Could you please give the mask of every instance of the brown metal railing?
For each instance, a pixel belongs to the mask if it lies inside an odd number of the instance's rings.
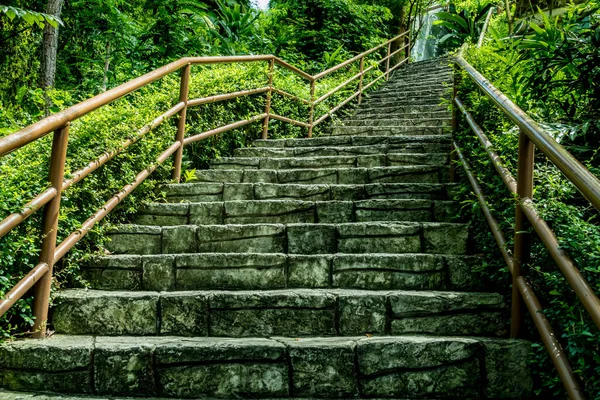
[[[0,222],[0,239],[44,206],[42,250],[39,263],[0,300],[0,317],[30,290],[34,287],[34,337],[41,338],[45,336],[53,266],[70,250],[102,219],[108,214],[161,164],[174,154],[173,181],[180,181],[182,159],[184,146],[259,121],[263,123],[262,138],[267,140],[270,118],[309,129],[307,137],[312,137],[313,128],[356,97],[361,100],[362,94],[382,78],[388,79],[390,73],[408,60],[410,46],[409,31],[317,75],[313,76],[272,55],[217,57],[195,57],[183,58],[80,103],[7,136],[0,138],[0,157],[29,144],[53,132],[49,179],[50,186],[24,206],[22,210],[10,215]],[[134,137],[125,141],[120,148],[106,152],[83,168],[73,173],[69,180],[64,177],[70,123],[85,115],[162,78],[179,70],[181,74],[179,99],[176,104],[146,126],[140,129]],[[63,241],[57,245],[58,218],[60,211],[62,192],[83,179],[124,151],[166,120],[179,113],[175,142],[161,154],[153,164],[138,174],[134,180],[123,188]],[[192,65],[199,65],[268,62],[268,81],[265,87],[189,100],[189,84]],[[185,138],[186,113],[189,107],[239,98],[266,93],[264,113]],[[310,83],[310,100],[303,99],[273,86],[273,79],[276,65],[294,73]],[[310,106],[309,121],[305,122],[274,114],[270,108],[273,92]],[[317,100],[315,98],[317,81],[359,60],[361,72]],[[314,121],[315,106],[360,78],[358,91]],[[365,58],[386,46],[388,50],[386,55],[378,64],[386,63],[385,72],[364,87],[362,78],[375,67],[364,68]],[[390,68],[390,60],[404,49],[406,53],[405,59]],[[391,43],[402,40],[406,44],[391,54]]]
[[[457,82],[455,77],[453,105],[453,124],[456,128],[457,113],[461,112],[487,153],[494,167],[511,193],[516,199],[516,211],[514,245],[512,256],[507,248],[507,243],[497,221],[491,213],[482,190],[458,146],[454,142],[454,151],[461,162],[481,206],[482,210],[512,276],[513,284],[511,319],[511,337],[518,337],[521,331],[522,317],[521,303],[524,303],[532,317],[535,325],[564,385],[570,399],[584,399],[585,397],[562,348],[540,305],[535,293],[522,274],[522,267],[529,257],[527,224],[532,226],[571,287],[586,309],[596,326],[600,329],[600,300],[580,272],[568,254],[560,248],[558,241],[552,230],[539,214],[534,205],[533,194],[534,148],[537,148],[554,163],[570,182],[574,184],[584,196],[596,209],[600,210],[600,180],[579,162],[549,135],[521,109],[496,88],[460,55],[455,60],[457,68],[462,68],[487,97],[493,101],[500,110],[520,128],[517,174],[517,180],[502,163],[489,140],[457,95]]]

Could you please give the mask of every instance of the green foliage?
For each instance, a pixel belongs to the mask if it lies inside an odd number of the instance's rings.
[[[466,41],[470,41],[474,43],[478,40],[487,15],[493,4],[486,1],[481,3],[478,2],[473,10],[467,7],[460,11],[450,12],[439,12],[435,15],[440,18],[432,23],[436,26],[444,26],[448,31],[437,43],[445,49],[454,49],[460,46]]]
[[[63,25],[62,21],[58,18],[47,14],[4,5],[0,5],[0,13],[4,14],[8,17],[10,21],[14,21],[14,18],[21,19],[30,26],[36,25],[42,29],[43,29],[47,23],[56,29],[59,25]]]
[[[598,3],[590,2],[580,6],[572,6],[562,19],[548,19],[541,25],[531,25],[531,29],[511,39],[502,36],[507,32],[503,15],[494,22],[493,39],[480,49],[469,48],[464,55],[468,61],[531,116],[542,123],[543,127],[594,172],[598,173],[598,158],[597,113],[600,103],[594,95],[595,83],[586,81],[598,73],[598,61],[588,65],[587,60],[596,60],[598,49],[592,49],[598,33]],[[531,231],[532,243],[532,257],[525,270],[525,274],[542,302],[544,312],[554,327],[575,372],[582,382],[589,398],[600,400],[600,358],[599,354],[600,333],[535,233]],[[596,293],[600,293],[600,223],[598,214],[554,165],[541,154],[537,154],[536,160],[534,201],[538,210],[554,231],[562,249],[570,255]],[[465,102],[492,142],[505,164],[516,177],[518,131],[490,100],[481,94],[469,77],[463,76],[459,97]],[[515,203],[466,123],[462,122],[456,137],[475,170],[492,209],[512,247]],[[465,205],[464,215],[471,220],[476,251],[487,256],[487,262],[482,271],[482,277],[510,298],[509,273],[497,251],[497,247],[469,189],[465,185],[461,198]],[[564,390],[544,347],[539,344],[533,348],[532,367],[536,381],[536,392],[540,398],[565,398]],[[528,338],[539,343],[539,336],[528,318]]]

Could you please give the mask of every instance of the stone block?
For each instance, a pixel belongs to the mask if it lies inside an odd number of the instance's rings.
[[[337,227],[338,235],[338,252],[343,253],[418,253],[421,249],[421,243],[419,234],[420,230],[420,225],[407,223],[403,224],[367,223],[355,224],[342,224]]]
[[[287,226],[287,232],[288,254],[327,254],[336,252],[335,225],[313,224],[296,224]]]
[[[281,289],[286,287],[286,275],[285,271],[287,262],[285,255],[279,254],[239,254],[215,253],[213,254],[199,254],[179,256],[176,261],[177,271],[176,286],[178,290],[220,289],[224,290],[247,289]]]
[[[358,391],[354,358],[355,339],[349,338],[309,338],[305,339],[281,339],[289,348],[289,353],[293,386],[292,391],[293,396],[312,398],[353,398],[357,396]]]
[[[290,255],[288,259],[288,286],[291,288],[325,288],[330,286],[330,266],[331,260],[328,256],[312,255]]]
[[[175,339],[171,342],[157,347],[156,352],[156,360],[160,373],[160,394],[164,396],[189,398],[206,397],[232,398],[242,394],[251,398],[284,397],[289,394],[288,377],[288,368],[284,360],[285,348],[282,344],[267,339],[229,339],[199,338],[197,339]]]
[[[476,272],[476,265],[482,262],[481,258],[477,257],[449,256],[445,256],[445,261],[447,265],[449,281],[451,290],[466,291],[478,291],[483,290],[484,286],[481,272]]]
[[[345,335],[380,334],[385,334],[387,320],[386,315],[386,293],[382,293],[351,290],[338,291],[339,311],[339,326],[340,334]]]
[[[165,192],[167,200],[172,203],[185,202],[200,202],[223,201],[223,183],[184,183],[178,184],[165,185],[160,188],[161,192]]]
[[[173,227],[163,227],[162,249],[162,253],[165,254],[192,253],[197,251],[198,247],[196,232],[196,226],[177,226]]]
[[[102,257],[96,257],[92,259],[84,265],[80,272],[81,277],[89,282],[91,287],[95,289],[108,290],[142,290],[142,281],[141,256],[123,255],[118,256]]]
[[[224,219],[224,207],[223,203],[215,202],[213,203],[194,203],[190,204],[190,210],[189,223],[193,225],[211,225],[222,224]]]
[[[157,322],[156,317],[159,297],[157,293],[149,292],[114,292],[75,289],[62,291],[58,294],[52,314],[52,322],[56,332],[77,335],[94,334],[101,335],[152,335],[157,333]]]
[[[0,343],[0,386],[5,389],[19,391],[51,391],[65,393],[92,393],[91,369],[93,338],[88,336],[69,336],[55,335],[45,340],[21,340]]]
[[[477,357],[480,345],[476,340],[456,338],[443,338],[412,336],[388,337],[362,339],[357,342],[357,357],[364,396],[372,397],[421,397],[425,396],[443,398],[471,397],[475,398],[479,397],[479,388],[482,383],[481,374]]]
[[[156,203],[151,204],[147,204],[139,213],[136,217],[136,223],[140,225],[170,226],[183,225],[188,223],[189,203],[162,204]]]
[[[462,224],[434,223],[425,223],[423,226],[423,253],[462,255],[466,253],[468,230],[466,225]]]
[[[241,183],[244,175],[244,171],[240,170],[225,170],[214,169],[210,170],[196,170],[196,177],[199,182],[203,182],[220,183],[224,182],[231,183]]]
[[[161,254],[161,249],[162,231],[160,227],[131,225],[124,225],[110,231],[107,235],[110,240],[106,246],[109,251],[118,254]]]
[[[143,279],[143,284],[144,290],[153,291],[164,291],[173,290],[175,282],[175,275],[174,256],[170,255],[166,255],[164,256],[146,256],[142,257]]]
[[[368,255],[336,255],[333,260],[332,275],[332,287],[377,290],[399,289],[410,290],[444,289],[446,273],[442,258],[434,255],[414,254],[399,254],[395,255],[381,254],[372,254]]]
[[[141,395],[152,396],[156,394],[155,374],[153,362],[153,350],[152,339],[140,341],[137,337],[100,337],[96,339],[94,354],[94,386],[98,394],[123,395]]]
[[[354,206],[353,202],[349,201],[328,201],[326,202],[320,202],[316,203],[316,211],[319,224],[320,223],[346,223],[353,222]]]
[[[392,200],[384,199],[377,199],[373,200],[365,200],[356,203],[356,222],[383,221],[412,221],[417,222],[428,221],[432,221],[432,203],[427,200],[397,199]]]
[[[255,196],[256,200],[285,199],[292,199],[308,201],[322,201],[330,199],[330,185],[310,185],[288,184],[255,184]]]
[[[335,295],[324,292],[298,289],[292,290],[265,292],[213,292],[209,298],[209,303],[211,326],[209,336],[259,337],[284,336],[334,335],[336,333],[334,309],[335,305]]]
[[[364,168],[348,168],[344,169],[337,169],[337,184],[346,185],[357,185],[364,184],[368,183],[368,169]]]
[[[252,225],[198,226],[197,230],[199,246],[199,252],[208,253],[283,253],[285,241],[285,226],[272,224],[258,224]]]
[[[315,223],[315,206],[313,202],[309,202],[297,200],[263,200],[261,201],[239,201],[225,203],[225,222],[229,224],[268,223]]]
[[[207,321],[208,313],[206,292],[174,292],[172,293],[166,293],[161,296],[160,306],[161,308],[161,334],[168,335],[193,336],[203,336],[207,335]]]
[[[278,177],[279,183],[286,184],[286,183],[293,184],[333,184],[337,183],[337,169],[293,169],[291,170],[282,170],[278,171]]]
[[[245,170],[244,173],[242,183],[277,183],[278,181],[278,172],[273,170]]]
[[[439,183],[439,172],[437,167],[425,166],[402,166],[400,167],[386,167],[372,168],[368,170],[368,183]]]
[[[250,183],[243,183],[235,184],[225,184],[223,194],[223,201],[248,200],[254,200],[254,184]]]

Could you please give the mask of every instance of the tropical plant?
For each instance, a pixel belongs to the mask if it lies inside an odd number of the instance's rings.
[[[43,13],[30,10],[21,9],[21,8],[3,5],[0,5],[0,13],[5,14],[12,22],[15,18],[21,19],[26,23],[31,26],[36,25],[40,28],[43,29],[46,23],[50,25],[55,28],[63,24],[60,18],[50,15]]]
[[[466,8],[458,12],[444,12],[442,11],[437,13],[438,20],[432,23],[437,26],[444,26],[449,32],[439,39],[438,44],[446,49],[453,49],[458,47],[468,40],[472,42],[477,42],[489,10],[493,5],[489,2],[485,1],[477,4],[474,10],[470,8]]]

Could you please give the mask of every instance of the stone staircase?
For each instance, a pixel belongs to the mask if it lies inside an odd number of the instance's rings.
[[[505,339],[506,307],[500,294],[484,292],[473,270],[480,260],[467,254],[468,227],[456,219],[458,205],[450,200],[454,185],[449,183],[450,114],[440,103],[452,70],[441,61],[414,63],[400,70],[385,86],[367,99],[354,115],[332,129],[331,135],[311,139],[257,140],[252,147],[235,150],[235,157],[215,160],[210,169],[197,172],[198,182],[165,186],[168,203],[147,205],[132,224],[111,231],[110,256],[95,259],[81,269],[91,288],[60,291],[52,311],[53,337],[44,341],[22,340],[0,346],[0,386],[8,390],[80,394],[183,398],[423,398],[517,399],[529,396],[532,383],[527,368],[528,342]],[[31,398],[5,392],[0,392],[0,399]]]

